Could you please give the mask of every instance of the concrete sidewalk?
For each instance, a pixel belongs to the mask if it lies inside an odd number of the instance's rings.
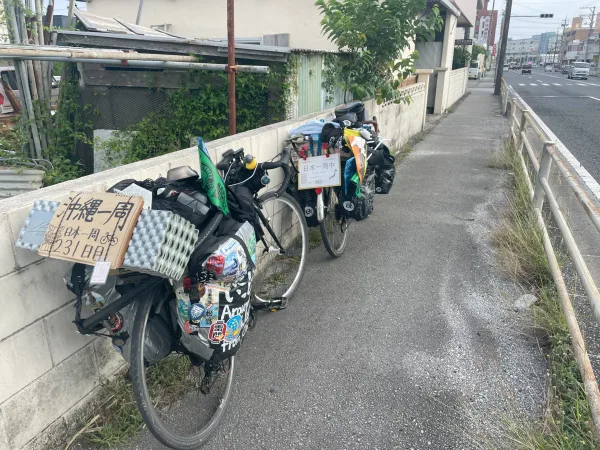
[[[513,448],[503,429],[503,417],[539,418],[544,405],[545,361],[531,332],[530,314],[513,312],[513,303],[522,294],[497,274],[488,234],[495,223],[496,208],[502,207],[504,171],[487,168],[490,154],[508,133],[506,121],[500,114],[499,99],[491,95],[491,78],[471,83],[470,95],[432,130],[400,166],[392,194],[376,198],[374,216],[351,227],[351,239],[344,257],[333,261],[321,247],[312,252],[304,282],[286,311],[261,315],[256,328],[249,334],[239,355],[234,397],[224,421],[206,449],[428,449]],[[145,431],[129,449],[164,449]],[[193,412],[187,411],[181,420],[193,420]]]

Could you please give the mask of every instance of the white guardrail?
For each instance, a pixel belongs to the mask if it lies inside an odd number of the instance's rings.
[[[571,338],[574,352],[582,377],[588,401],[590,405],[596,438],[600,438],[600,394],[584,341],[560,267],[542,213],[542,205],[547,201],[591,306],[596,321],[600,324],[600,294],[575,240],[571,229],[559,205],[549,182],[551,170],[554,165],[600,233],[600,186],[517,93],[502,79],[502,111],[504,115],[508,112],[511,137],[517,149],[523,169],[526,174],[533,205],[536,212],[538,224],[543,233],[543,242]],[[537,152],[528,136],[532,130],[542,142],[542,150]],[[534,181],[528,177],[533,173]],[[533,167],[533,172],[527,167]],[[527,163],[524,154],[528,159]]]

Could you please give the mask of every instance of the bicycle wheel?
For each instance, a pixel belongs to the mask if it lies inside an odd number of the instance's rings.
[[[194,449],[206,442],[221,421],[230,398],[235,369],[234,357],[221,363],[207,363],[195,358],[195,364],[191,364],[189,357],[172,353],[155,364],[150,363],[156,356],[155,346],[149,343],[160,324],[164,325],[163,317],[170,309],[164,306],[161,313],[156,312],[156,295],[138,302],[139,306],[132,326],[131,347],[131,371],[132,385],[135,401],[145,423],[156,439],[169,448],[180,450],[189,450]]]
[[[323,194],[325,198],[325,216],[323,220],[320,224],[320,230],[323,242],[326,249],[331,256],[335,258],[340,257],[344,252],[347,244],[349,221],[342,212],[342,206],[339,202],[339,198],[334,188],[326,188]]]
[[[307,259],[309,240],[308,229],[304,215],[297,201],[288,194],[282,194],[278,196],[274,193],[268,193],[260,197],[264,237],[267,246],[261,241],[257,241],[257,273],[252,282],[253,291],[257,299],[264,302],[282,299],[289,300],[296,290],[304,273]],[[277,240],[282,246],[277,245]]]

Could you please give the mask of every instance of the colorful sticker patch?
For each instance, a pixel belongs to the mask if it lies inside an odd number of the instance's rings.
[[[188,313],[189,317],[189,320],[193,322],[197,322],[201,320],[204,316],[206,313],[206,308],[202,305],[198,303],[195,303],[190,306]]]
[[[205,314],[200,320],[198,326],[201,328],[209,328],[218,320],[218,316],[219,304],[212,304],[205,310]]]
[[[227,332],[227,326],[223,321],[219,321],[212,324],[209,331],[208,337],[211,343],[218,344],[225,339],[225,336]]]
[[[243,321],[241,315],[237,315],[232,317],[228,320],[226,324],[226,328],[225,341],[230,342],[235,341],[240,335],[241,330],[243,325]]]

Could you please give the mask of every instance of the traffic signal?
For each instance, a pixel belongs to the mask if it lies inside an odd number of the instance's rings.
[[[553,18],[554,15],[552,14],[540,14],[540,18]]]

